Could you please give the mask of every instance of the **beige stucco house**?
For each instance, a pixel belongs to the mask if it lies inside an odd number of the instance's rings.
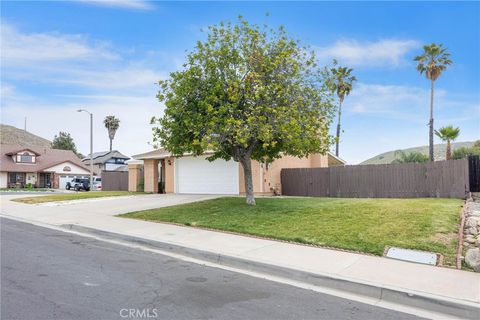
[[[140,191],[142,185],[145,192],[158,193],[159,182],[165,183],[165,193],[229,194],[241,194],[245,193],[243,167],[233,160],[227,161],[219,159],[211,162],[206,159],[207,155],[195,157],[188,155],[175,159],[166,149],[157,149],[149,152],[132,156],[137,160],[143,160],[143,164],[135,163],[129,164],[129,191]],[[283,168],[305,168],[326,167],[345,164],[344,161],[330,154],[325,155],[315,154],[305,158],[286,156],[268,164],[252,160],[254,193],[259,194],[281,194],[281,188],[280,173]]]

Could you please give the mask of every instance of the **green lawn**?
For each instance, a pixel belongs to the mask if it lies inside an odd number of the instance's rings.
[[[43,196],[27,197],[12,199],[12,201],[20,202],[30,204],[35,204],[49,202],[63,201],[84,199],[97,198],[103,197],[122,196],[135,195],[144,193],[129,192],[127,191],[95,191],[91,192],[75,192],[58,194]]]
[[[351,199],[329,198],[259,198],[255,207],[246,206],[244,198],[236,197],[226,197],[211,200],[150,210],[128,213],[120,216],[130,218],[177,223],[192,226],[204,227],[266,237],[353,250],[382,256],[385,246],[394,246],[442,253],[445,257],[445,264],[453,265],[455,261],[459,215],[463,201],[456,199]]]
[[[53,189],[45,188],[0,188],[0,192],[54,192],[54,190]]]

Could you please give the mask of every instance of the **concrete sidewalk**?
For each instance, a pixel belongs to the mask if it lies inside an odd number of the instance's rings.
[[[122,236],[123,240],[140,240],[163,245],[163,249],[169,249],[188,254],[203,252],[203,256],[228,265],[228,261],[234,261],[233,266],[255,264],[267,273],[281,269],[280,275],[294,275],[293,271],[285,274],[285,270],[292,270],[309,276],[310,280],[320,279],[320,285],[329,285],[334,288],[343,289],[353,285],[358,286],[352,292],[373,297],[378,294],[380,299],[387,299],[390,294],[392,301],[421,308],[427,302],[431,303],[428,308],[466,318],[480,318],[480,275],[470,272],[398,261],[385,258],[306,246],[179,226],[114,217],[115,214],[207,199],[214,196],[190,195],[148,195],[142,196],[108,198],[96,201],[55,205],[29,205],[9,201],[13,196],[2,196],[1,214],[30,221],[58,226],[73,225],[73,229],[89,232],[101,231],[105,235]],[[411,304],[410,298],[417,298],[418,305]],[[405,293],[405,295],[397,295],[393,293]],[[194,258],[203,257],[199,255]]]

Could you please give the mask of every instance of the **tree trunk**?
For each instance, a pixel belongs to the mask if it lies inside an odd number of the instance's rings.
[[[246,196],[246,203],[249,205],[254,205],[256,204],[253,191],[253,182],[252,173],[251,160],[248,156],[248,158],[243,159],[240,161],[243,167],[244,171],[245,190]]]
[[[344,99],[340,99],[339,103],[338,120],[336,135],[336,147],[335,154],[338,158],[339,156],[339,140],[340,136],[341,120],[341,111],[343,100]]]
[[[112,143],[113,139],[110,139],[110,153],[112,150]]]
[[[430,107],[430,111],[429,132],[429,157],[430,161],[434,161],[434,123],[433,114],[434,86],[434,82],[432,79],[431,84],[431,88]]]
[[[446,160],[451,160],[451,144],[449,140],[447,140],[446,155]]]

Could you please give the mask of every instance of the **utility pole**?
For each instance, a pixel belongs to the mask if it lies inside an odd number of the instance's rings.
[[[79,112],[85,112],[89,114],[90,116],[90,190],[93,191],[93,184],[94,180],[93,169],[93,114],[88,111],[83,109],[80,109],[76,111]]]
[[[27,117],[24,117],[24,131],[27,131]]]

